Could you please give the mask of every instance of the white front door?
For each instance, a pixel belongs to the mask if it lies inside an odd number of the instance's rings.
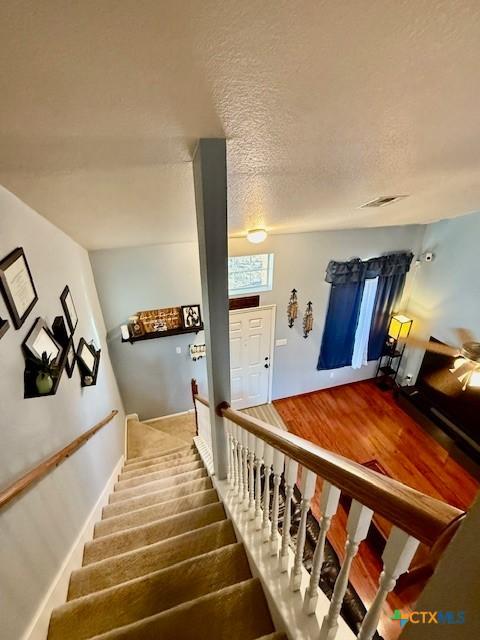
[[[269,398],[271,367],[272,322],[273,308],[262,308],[234,311],[230,311],[230,357],[231,379],[231,405],[237,409],[245,408],[267,403]]]

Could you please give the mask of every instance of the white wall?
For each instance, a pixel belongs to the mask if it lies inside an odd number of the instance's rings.
[[[130,344],[121,342],[119,328],[132,315],[141,310],[201,303],[201,291],[198,249],[197,243],[175,243],[120,249],[94,251],[89,254],[109,336],[109,347],[113,365],[127,413],[138,413],[141,420],[192,409],[190,382],[192,377],[196,378],[204,390],[206,382],[205,359],[193,362],[188,353],[189,343],[205,343],[204,333],[172,336]],[[181,354],[176,353],[177,346],[181,349]]]
[[[273,252],[275,256],[273,291],[261,294],[261,304],[277,304],[277,314],[275,339],[288,339],[287,345],[275,348],[273,380],[273,398],[280,398],[338,385],[371,377],[375,372],[376,362],[357,370],[347,367],[331,371],[316,371],[331,286],[325,282],[325,270],[330,259],[347,260],[352,257],[368,258],[377,256],[390,251],[411,250],[415,253],[419,252],[424,231],[424,226],[411,226],[304,233],[300,234],[273,235],[260,245],[254,245],[243,239],[231,239],[229,245],[230,254],[234,255]],[[294,288],[298,289],[299,317],[292,329],[288,327],[286,313],[290,292]],[[314,327],[307,340],[303,338],[302,318],[308,300],[313,301]],[[408,295],[409,275],[404,295]]]
[[[430,263],[424,263],[417,269],[408,306],[408,312],[414,320],[411,334],[427,339],[432,335],[440,340],[453,345],[458,345],[459,341],[455,334],[454,329],[459,327],[468,329],[480,341],[480,280],[477,264],[479,254],[480,224],[480,212],[465,216],[432,224],[426,228],[423,244],[423,248],[434,253],[436,258]],[[404,372],[416,376],[423,354],[422,350],[410,349],[405,361]]]
[[[0,487],[4,487],[49,455],[66,445],[115,408],[120,411],[119,416],[70,458],[17,500],[0,511],[0,634],[3,640],[18,640],[22,635],[108,480],[123,451],[124,413],[106,347],[105,330],[87,252],[62,232],[0,186],[0,254],[2,258],[16,247],[24,247],[40,299],[19,331],[12,326],[0,342],[1,381],[0,390]],[[50,326],[55,316],[63,314],[59,297],[66,283],[70,286],[80,320],[75,335],[75,346],[83,335],[88,341],[93,338],[102,351],[98,380],[96,387],[81,389],[78,369],[69,380],[64,371],[56,396],[24,400],[23,395],[24,360],[20,346],[36,317],[42,316]],[[0,317],[9,318],[4,302],[0,296]]]

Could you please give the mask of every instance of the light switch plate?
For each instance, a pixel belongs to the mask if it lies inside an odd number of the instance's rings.
[[[278,346],[285,346],[287,343],[287,339],[278,339],[275,341],[275,345]]]
[[[177,346],[176,348],[176,352],[177,354],[181,354],[182,350],[180,346]]]

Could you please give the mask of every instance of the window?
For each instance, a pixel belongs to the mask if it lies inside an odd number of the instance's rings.
[[[228,269],[229,295],[237,295],[241,294],[268,291],[272,290],[273,274],[273,254],[260,254],[253,255],[230,257],[228,260]]]

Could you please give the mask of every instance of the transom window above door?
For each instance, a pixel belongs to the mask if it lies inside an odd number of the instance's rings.
[[[228,262],[228,271],[229,295],[235,295],[249,293],[268,291],[272,290],[273,280],[273,262],[274,254],[261,254],[241,256],[229,257]]]

